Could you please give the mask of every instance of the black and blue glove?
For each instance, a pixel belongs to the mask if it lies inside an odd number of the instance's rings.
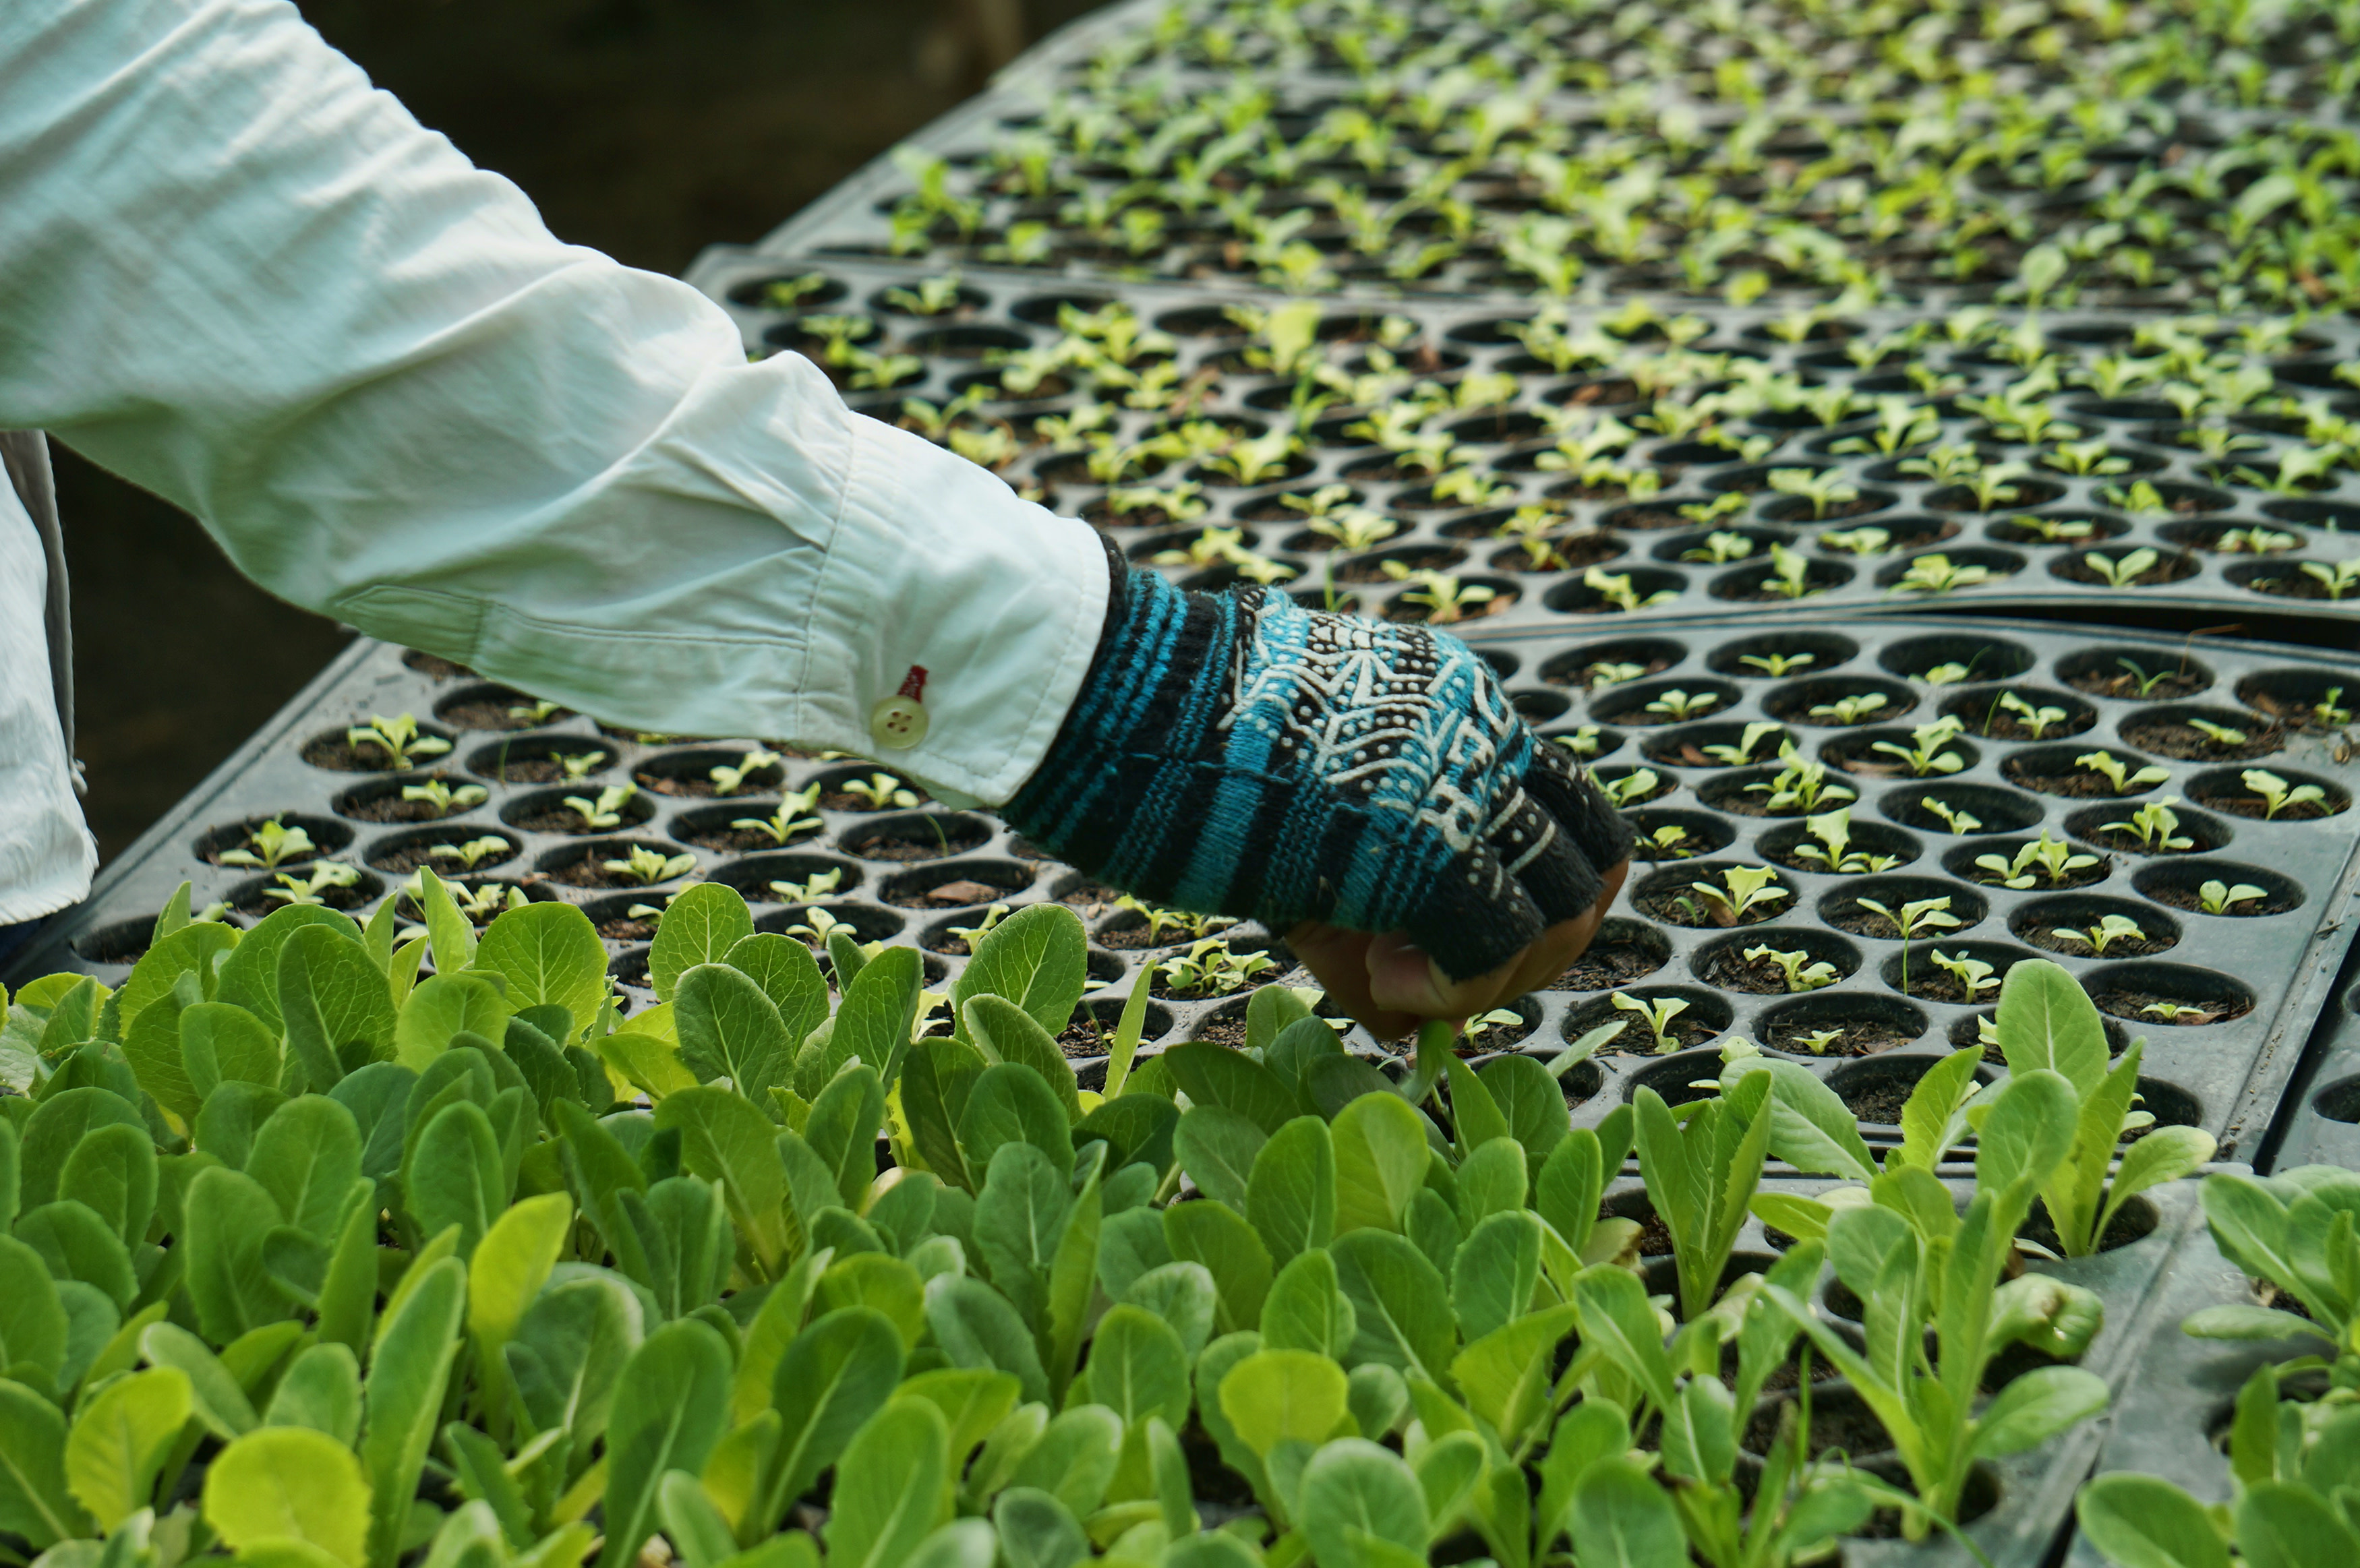
[[[1460,640],[1437,630],[1305,610],[1283,594],[1251,587],[1218,594],[1183,593],[1150,572],[1118,572],[1105,634],[1076,701],[1042,765],[1001,813],[1031,840],[1106,882],[1162,904],[1254,919],[1280,936],[1303,921],[1407,937],[1454,981],[1488,974],[1513,960],[1549,928],[1589,913],[1605,890],[1601,873],[1626,857],[1631,831],[1562,747],[1536,737],[1515,712],[1488,665]]]

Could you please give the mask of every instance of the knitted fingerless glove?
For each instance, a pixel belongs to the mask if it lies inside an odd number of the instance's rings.
[[[1626,856],[1631,831],[1560,746],[1536,737],[1516,713],[1484,661],[1459,640],[1438,631],[1304,610],[1284,594],[1251,588],[1218,594],[1183,593],[1153,572],[1118,571],[1105,634],[1073,707],[1041,766],[1001,813],[1031,840],[1101,879],[1158,903],[1255,919],[1277,934],[1306,919],[1372,932],[1403,931],[1455,980],[1496,969],[1553,924],[1586,912],[1601,893],[1601,871]]]

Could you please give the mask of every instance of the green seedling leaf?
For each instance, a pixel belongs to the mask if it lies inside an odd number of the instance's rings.
[[[937,1343],[955,1367],[1000,1370],[1016,1377],[1027,1400],[1045,1400],[1048,1391],[1047,1378],[1031,1331],[1006,1298],[979,1279],[954,1275],[938,1275],[926,1285],[926,1317]]]
[[[165,1457],[191,1415],[189,1378],[176,1368],[160,1367],[119,1377],[96,1392],[77,1415],[64,1446],[64,1471],[69,1488],[104,1531],[113,1531],[135,1511],[148,1507]]]
[[[1972,1451],[1980,1457],[1996,1457],[2030,1449],[2106,1407],[2109,1393],[2103,1378],[2075,1367],[2045,1367],[2025,1373],[2005,1387],[1977,1420]]]
[[[414,1072],[421,1072],[464,1031],[492,1041],[503,1040],[513,1008],[497,985],[476,975],[439,973],[420,982],[401,1003],[394,1025],[394,1059]]]
[[[369,1062],[392,1057],[397,1017],[385,977],[358,942],[341,928],[313,923],[288,934],[278,953],[277,998],[290,1056],[301,1065],[313,1089],[330,1089],[347,1073]]]
[[[72,1280],[90,1285],[101,1292],[118,1312],[128,1307],[138,1287],[131,1258],[121,1238],[96,1212],[78,1201],[62,1200],[36,1208],[17,1219],[16,1238],[35,1248],[60,1286]]]
[[[273,1112],[257,1131],[245,1170],[270,1196],[283,1221],[328,1246],[339,1236],[352,1184],[362,1175],[363,1145],[358,1125],[349,1109],[324,1094],[309,1094],[291,1099]]]
[[[345,1568],[363,1568],[371,1516],[371,1487],[351,1449],[307,1427],[285,1426],[259,1430],[227,1446],[207,1471],[203,1497],[203,1516],[227,1544],[245,1554],[298,1541]]]
[[[678,1032],[681,1062],[701,1083],[725,1079],[745,1098],[761,1104],[770,1087],[789,1083],[793,1066],[792,1046],[779,1011],[761,986],[742,972],[719,963],[703,963],[689,967],[675,978],[672,1018]]]
[[[1293,1440],[1317,1445],[1335,1433],[1349,1416],[1349,1383],[1343,1368],[1325,1355],[1296,1349],[1273,1349],[1248,1356],[1230,1368],[1220,1383],[1218,1395],[1222,1411],[1240,1441],[1264,1459],[1281,1441]]]
[[[1295,1097],[1270,1070],[1238,1052],[1218,1045],[1193,1043],[1170,1048],[1158,1059],[1193,1105],[1219,1106],[1251,1121],[1266,1134],[1274,1134],[1300,1111]]]
[[[954,983],[951,998],[955,1017],[963,1020],[967,1002],[985,995],[999,996],[1019,1007],[1054,1038],[1065,1028],[1087,986],[1087,943],[1081,921],[1072,909],[1055,902],[1022,908],[997,924],[978,940],[968,964]]]
[[[1470,1410],[1490,1423],[1506,1443],[1519,1443],[1547,1414],[1555,1348],[1575,1329],[1578,1313],[1573,1303],[1562,1303],[1515,1318],[1471,1341],[1452,1363],[1452,1370]]]
[[[197,1336],[167,1321],[149,1324],[139,1335],[140,1353],[154,1367],[173,1368],[184,1376],[189,1410],[213,1435],[228,1442],[255,1429],[259,1421],[246,1394],[230,1371]]]
[[[1333,1260],[1324,1249],[1314,1248],[1299,1254],[1280,1269],[1264,1301],[1258,1331],[1268,1348],[1309,1351],[1338,1361],[1349,1353],[1358,1330],[1354,1308],[1341,1291]]]
[[[698,1472],[726,1426],[731,1370],[728,1346],[714,1327],[692,1318],[668,1323],[650,1334],[625,1361],[617,1379],[606,1432],[607,1476],[605,1492],[606,1542],[599,1568],[619,1568],[634,1561],[652,1530],[658,1486],[667,1469]]]
[[[780,1417],[780,1432],[762,1478],[758,1507],[748,1515],[741,1539],[757,1540],[778,1526],[789,1508],[829,1465],[836,1465],[860,1427],[885,1406],[901,1375],[904,1356],[902,1336],[889,1318],[871,1308],[858,1305],[824,1313],[790,1344],[772,1378],[771,1401]]]
[[[786,1029],[791,1049],[797,1048],[828,1017],[829,987],[811,950],[801,942],[776,932],[759,932],[743,938],[727,949],[721,961],[754,980],[777,1009]]]
[[[465,1265],[447,1255],[430,1260],[431,1245],[420,1254],[388,1303],[381,1319],[364,1386],[365,1433],[359,1452],[370,1496],[367,1560],[372,1568],[391,1568],[402,1551],[402,1532],[440,1415],[450,1366],[458,1350],[465,1290]]]
[[[1330,1246],[1341,1290],[1354,1309],[1357,1328],[1351,1360],[1388,1365],[1405,1375],[1448,1388],[1449,1361],[1456,1349],[1457,1334],[1444,1278],[1410,1241],[1383,1230],[1361,1229],[1339,1235]]]
[[[1057,1497],[1034,1487],[1013,1487],[1002,1492],[993,1504],[991,1519],[1002,1560],[1011,1568],[1076,1568],[1089,1557],[1091,1546],[1081,1524]]]
[[[607,999],[606,949],[585,914],[575,905],[553,901],[530,904],[502,912],[486,930],[474,957],[474,968],[497,972],[508,979],[507,999],[519,1010],[545,1005],[562,1006],[579,1027],[600,1015]]]
[[[1335,1234],[1338,1207],[1336,1149],[1330,1129],[1318,1116],[1294,1116],[1281,1126],[1254,1154],[1246,1182],[1245,1212],[1274,1259],[1282,1263],[1308,1249],[1324,1247]]]
[[[361,1423],[362,1392],[358,1363],[351,1349],[341,1344],[316,1344],[297,1355],[279,1381],[262,1419],[266,1426],[307,1426],[350,1448],[356,1442]]]
[[[224,1345],[253,1328],[290,1316],[291,1307],[269,1281],[264,1257],[265,1237],[285,1218],[265,1187],[241,1171],[216,1167],[200,1171],[189,1188],[181,1246],[187,1257],[185,1281],[204,1336]]]
[[[65,1460],[67,1429],[63,1414],[49,1396],[18,1381],[0,1377],[0,1529],[23,1538],[38,1550],[91,1533],[94,1527],[69,1488]]]
[[[924,1401],[906,1400],[888,1405],[854,1438],[838,1470],[828,1522],[824,1528],[829,1568],[898,1568],[909,1562],[947,1510],[947,1432],[942,1414]]]
[[[1331,1124],[1337,1175],[1337,1230],[1344,1234],[1363,1226],[1399,1234],[1403,1230],[1412,1198],[1422,1188],[1428,1160],[1424,1126],[1414,1107],[1395,1095],[1365,1095],[1348,1104]]]
[[[1065,1109],[1043,1078],[1030,1067],[1011,1062],[986,1066],[974,1080],[958,1123],[957,1139],[966,1169],[970,1172],[988,1170],[994,1153],[1005,1143],[1026,1142],[1040,1149],[1061,1173],[1070,1173],[1075,1152]]]
[[[1321,1447],[1302,1468],[1299,1495],[1300,1524],[1317,1568],[1393,1568],[1394,1564],[1423,1561],[1428,1541],[1429,1519],[1418,1477],[1398,1455],[1364,1439],[1346,1438]]]
[[[1245,1116],[1217,1105],[1195,1105],[1182,1115],[1175,1131],[1174,1145],[1178,1161],[1202,1193],[1241,1210],[1246,1206],[1249,1181],[1257,1158],[1270,1139],[1262,1126]]]
[[[2178,1487],[2156,1476],[2114,1472],[2090,1480],[2077,1497],[2076,1513],[2083,1535],[2108,1558],[2124,1568],[2230,1568],[2229,1550],[2204,1508]]]
[[[1093,1403],[1076,1406],[1054,1417],[1018,1462],[1010,1476],[1011,1486],[1036,1487],[1051,1492],[1079,1518],[1087,1518],[1098,1509],[1117,1470],[1124,1433],[1120,1418],[1107,1406]]]
[[[1218,1304],[1217,1325],[1222,1334],[1254,1328],[1258,1325],[1273,1278],[1272,1258],[1256,1231],[1232,1209],[1216,1200],[1174,1204],[1163,1215],[1166,1244],[1175,1259],[1203,1266],[1215,1284]]]
[[[661,1001],[674,1001],[677,984],[685,973],[697,965],[725,963],[734,945],[754,934],[752,917],[743,895],[727,884],[705,882],[685,887],[667,902],[650,951],[648,969],[650,982]]]
[[[786,1214],[787,1179],[775,1146],[777,1128],[747,1099],[722,1087],[700,1086],[668,1095],[655,1109],[658,1131],[679,1130],[682,1164],[701,1180],[720,1182],[730,1217],[751,1247],[759,1267],[771,1276],[784,1263],[791,1243]]]
[[[279,1003],[279,975],[283,946],[298,931],[315,926],[343,935],[358,946],[360,929],[348,916],[320,907],[295,905],[273,911],[244,934],[238,944],[222,963],[216,1000],[236,1006],[253,1015],[275,1038],[285,1031]]]
[[[1581,1544],[1586,1568],[1679,1568],[1688,1561],[1686,1539],[1669,1493],[1632,1459],[1616,1455],[1593,1462],[1574,1484],[1569,1508],[1568,1532]]]
[[[2354,1561],[2360,1552],[2360,1534],[2346,1523],[2328,1499],[2304,1487],[2283,1481],[2262,1480],[2247,1487],[2234,1507],[2235,1540],[2248,1568],[2314,1568],[2317,1564]]]
[[[1015,1003],[993,995],[980,995],[968,999],[960,1012],[965,1036],[989,1062],[1012,1062],[1031,1067],[1054,1093],[1070,1121],[1078,1121],[1082,1115],[1077,1083],[1071,1067],[1053,1034]]]
[[[1188,1356],[1178,1335],[1168,1323],[1136,1306],[1117,1305],[1101,1319],[1095,1333],[1087,1369],[1090,1399],[1112,1410],[1129,1427],[1155,1415],[1174,1423],[1185,1422],[1189,1408]]]
[[[202,1103],[223,1081],[240,1081],[276,1088],[284,1074],[283,1052],[278,1034],[246,1008],[224,1003],[202,1003],[182,1009],[178,1021],[183,1070],[196,1096]]]

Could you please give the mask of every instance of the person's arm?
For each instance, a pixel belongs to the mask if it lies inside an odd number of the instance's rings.
[[[242,570],[280,597],[621,724],[880,753],[940,793],[1000,801],[1033,770],[1072,701],[1103,626],[1109,572],[1092,530],[1018,499],[1000,479],[915,436],[850,413],[815,366],[793,354],[748,365],[727,315],[691,289],[554,240],[523,195],[423,128],[279,0],[12,0],[0,9],[0,427],[35,427],[193,513]],[[904,749],[872,733],[872,710],[918,678],[923,670],[924,739]],[[257,656],[227,627],[203,655],[235,664]]]

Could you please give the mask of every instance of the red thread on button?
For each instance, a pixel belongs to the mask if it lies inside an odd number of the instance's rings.
[[[912,665],[908,670],[897,692],[898,696],[913,700],[922,700],[928,672],[924,666]]]

